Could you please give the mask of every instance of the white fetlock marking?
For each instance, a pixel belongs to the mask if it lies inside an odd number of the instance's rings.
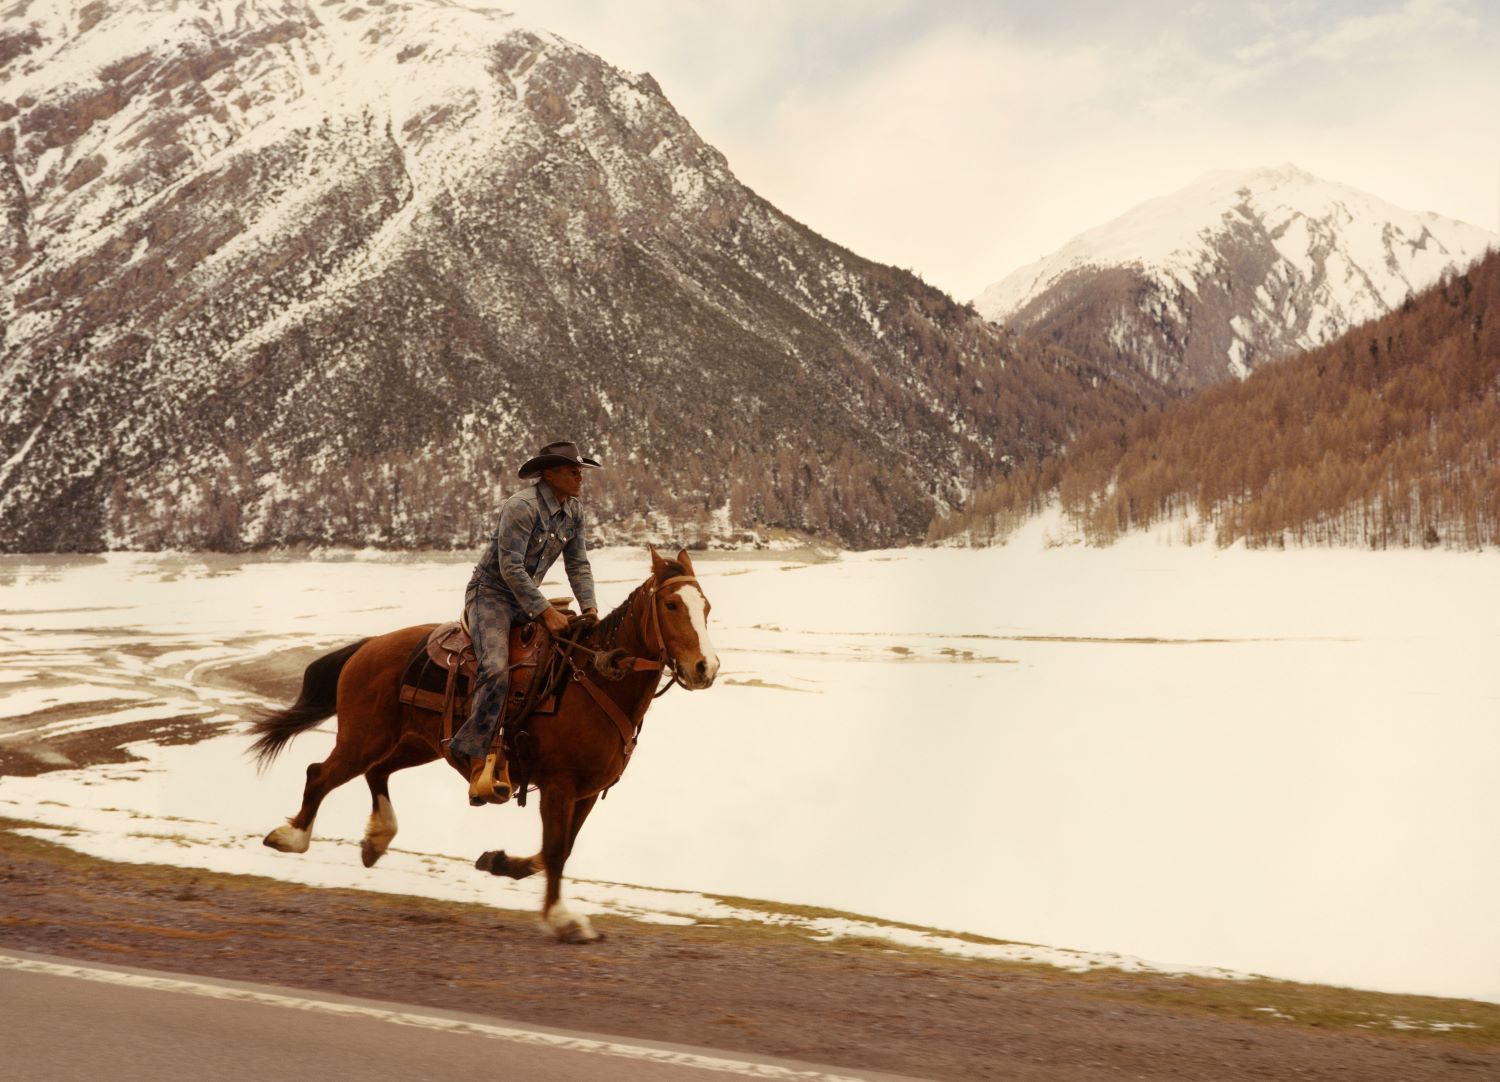
[[[273,830],[268,836],[267,840],[272,843],[274,847],[286,852],[299,853],[305,853],[309,848],[311,836],[310,830],[297,829],[288,823]]]
[[[386,796],[378,796],[368,822],[365,834],[365,838],[379,854],[385,853],[397,832],[398,825],[391,801]]]
[[[545,919],[547,924],[559,939],[570,942],[586,942],[597,938],[587,917],[581,914],[574,914],[560,899],[547,913]]]

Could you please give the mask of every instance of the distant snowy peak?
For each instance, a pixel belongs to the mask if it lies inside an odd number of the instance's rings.
[[[1500,241],[1500,234],[1435,214],[1410,212],[1352,188],[1319,179],[1289,163],[1275,168],[1215,171],[1173,195],[1150,200],[1109,223],[1078,235],[1054,254],[1019,270],[983,291],[975,303],[987,318],[1000,320],[1019,309],[1068,272],[1083,267],[1132,266],[1172,277],[1193,289],[1204,270],[1212,270],[1215,244],[1244,226],[1261,227],[1270,236],[1280,257],[1310,282],[1323,267],[1344,273],[1326,275],[1331,290],[1373,305],[1365,319],[1381,313],[1411,293],[1430,284],[1447,268],[1472,261]]]
[[[1214,172],[1173,195],[1148,201],[1115,220],[1077,236],[1052,255],[1015,272],[983,291],[974,304],[987,319],[1051,336],[1074,347],[1138,362],[1161,381],[1193,386],[1247,373],[1254,363],[1318,345],[1389,310],[1451,269],[1462,268],[1500,242],[1500,234],[1430,213],[1411,212],[1344,185],[1322,180],[1290,164],[1274,168]]]

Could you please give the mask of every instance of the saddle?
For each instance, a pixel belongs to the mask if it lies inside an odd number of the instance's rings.
[[[409,708],[439,713],[442,719],[442,748],[446,758],[453,731],[469,717],[478,663],[466,619],[439,624],[413,652],[404,670],[398,700]],[[555,714],[561,694],[548,694],[549,689],[535,689],[542,694],[534,695],[532,686],[540,663],[550,655],[551,635],[539,619],[511,629],[508,658],[509,690],[492,746],[503,746],[508,757],[524,770],[529,733],[526,723],[537,714]],[[566,603],[572,599],[550,599],[565,616],[573,615]],[[525,783],[517,779],[518,804],[524,806]]]

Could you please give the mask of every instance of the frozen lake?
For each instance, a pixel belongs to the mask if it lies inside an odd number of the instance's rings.
[[[1500,693],[1492,668],[1500,641],[1500,555],[1412,552],[1216,552],[1137,539],[1105,551],[1046,546],[1034,530],[1001,550],[876,552],[819,563],[755,554],[701,559],[722,672],[708,692],[673,691],[653,708],[629,774],[588,822],[568,869],[576,877],[813,904],[1002,938],[1354,986],[1500,1001]],[[322,646],[454,614],[471,564],[469,557],[289,560],[117,555],[102,558],[0,557],[0,735],[12,739],[156,715],[237,716],[254,697],[209,687],[210,669],[295,645]],[[391,787],[402,830],[387,861],[366,873],[356,857],[369,799],[358,781],[325,802],[312,852],[300,858],[261,849],[258,838],[297,808],[304,764],[327,753],[329,732],[301,736],[274,769],[258,779],[242,758],[243,736],[151,751],[145,764],[0,779],[0,814],[83,829],[69,843],[125,857],[146,833],[130,824],[144,816],[216,823],[217,842],[195,844],[192,829],[150,858],[273,875],[334,863],[353,886],[404,873],[420,890],[422,862],[498,846],[524,852],[540,838],[535,809],[468,809],[461,779],[441,764],[396,775]],[[603,606],[614,605],[647,574],[643,553],[608,549],[593,558]],[[80,679],[42,679],[60,661]]]

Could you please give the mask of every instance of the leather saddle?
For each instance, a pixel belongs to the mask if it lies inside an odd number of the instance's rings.
[[[440,713],[443,721],[443,747],[445,755],[454,730],[468,718],[478,662],[465,619],[439,624],[412,653],[403,674],[399,697],[402,703],[414,709]],[[508,729],[515,728],[527,719],[511,716],[527,699],[531,684],[552,637],[539,619],[512,628],[508,654],[509,691],[495,739],[499,742]],[[553,695],[535,705],[528,715],[556,713],[557,701]],[[567,615],[572,615],[565,602],[572,599],[553,599],[551,603]]]

